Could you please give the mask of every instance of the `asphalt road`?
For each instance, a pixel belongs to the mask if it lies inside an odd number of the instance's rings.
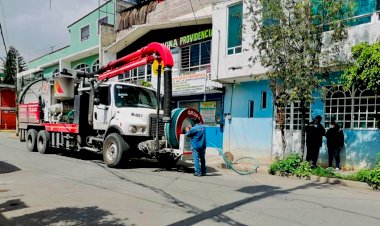
[[[209,169],[209,177],[195,177],[191,174],[174,171],[155,172],[157,163],[149,161],[135,161],[126,169],[107,169],[97,155],[51,154],[45,155],[27,152],[24,143],[19,143],[17,139],[9,138],[9,134],[0,133],[0,225],[23,225],[27,226],[40,225],[133,225],[149,226],[154,225],[272,225],[359,225],[363,226],[380,225],[380,192],[367,189],[311,182],[309,181],[258,174],[251,176],[241,176],[222,170]]]

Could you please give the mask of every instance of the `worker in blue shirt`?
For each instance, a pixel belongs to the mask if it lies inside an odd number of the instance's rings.
[[[206,144],[205,129],[204,125],[201,124],[199,118],[194,118],[193,121],[195,125],[192,127],[187,127],[186,129],[186,133],[185,135],[191,138],[191,147],[194,164],[195,171],[194,176],[205,176],[206,174],[205,156]]]

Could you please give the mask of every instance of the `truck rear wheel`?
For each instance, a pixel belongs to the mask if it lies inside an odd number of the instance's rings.
[[[103,145],[103,157],[104,161],[108,167],[112,168],[120,166],[120,164],[122,161],[123,155],[127,154],[125,152],[129,150],[130,149],[129,145],[125,142],[122,136],[116,133],[110,133],[106,138]]]
[[[33,152],[37,151],[37,147],[36,142],[37,144],[37,138],[38,132],[34,129],[29,129],[27,133],[26,141],[27,149],[28,151]]]
[[[37,137],[37,150],[42,154],[48,153],[49,149],[50,141],[50,135],[47,131],[43,130],[40,130]]]

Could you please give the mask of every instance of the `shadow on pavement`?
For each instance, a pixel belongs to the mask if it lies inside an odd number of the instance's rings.
[[[168,202],[169,202],[181,208],[187,213],[196,214],[196,215],[200,214],[204,211],[203,210],[197,207],[182,201],[178,199],[164,190],[159,188],[154,187],[135,181],[129,179],[117,172],[113,170],[106,167],[107,166],[98,165],[101,167],[112,174],[117,177],[121,180],[137,185],[150,190],[166,198]],[[229,225],[240,226],[247,226],[244,224],[242,224],[221,213],[219,214],[212,217],[212,218],[215,222],[222,223]],[[183,224],[179,224],[177,225],[181,225]]]
[[[124,160],[123,164],[118,168],[125,169],[151,168],[156,172],[167,171],[190,173],[194,173],[193,164],[192,162],[187,162],[179,161],[176,165],[169,169],[163,169],[159,162],[155,159],[143,158],[130,158],[132,159]],[[79,152],[69,151],[56,150],[49,154],[55,154],[61,156],[94,162],[94,163],[104,165],[103,158],[101,154],[97,154],[93,152],[83,151]],[[218,172],[214,167],[207,166],[207,176],[220,176],[223,175],[216,172]]]
[[[5,226],[14,225],[2,215],[2,213],[10,211],[21,209],[29,207],[23,202],[19,199],[15,199],[13,200],[9,200],[5,202],[0,204],[0,226]]]
[[[110,212],[99,208],[95,206],[93,207],[85,207],[81,208],[77,207],[65,207],[47,210],[42,211],[24,215],[19,217],[16,217],[9,219],[11,225],[29,226],[46,225],[87,225],[122,226],[127,225],[122,222],[121,219],[114,218]]]
[[[210,219],[216,220],[214,219],[224,213],[244,205],[263,199],[279,195],[285,195],[297,190],[301,190],[306,189],[311,187],[318,189],[325,189],[331,186],[331,184],[325,183],[326,184],[316,183],[309,183],[307,184],[288,189],[280,189],[280,187],[277,187],[265,185],[249,186],[238,189],[237,191],[253,195],[252,196],[223,205],[210,210],[202,212],[193,216],[168,225],[169,226],[188,226],[197,224],[205,220]],[[380,220],[380,218],[355,212],[337,208],[332,206],[328,206],[324,205],[325,208],[329,208],[340,211],[362,216],[365,216],[373,219]],[[231,225],[238,225],[234,223],[226,222],[226,224]],[[317,203],[313,204],[321,205]]]
[[[17,171],[20,171],[21,169],[13,165],[6,162],[0,161],[0,174],[9,173]]]
[[[9,200],[1,204],[0,205],[0,213],[21,209],[29,207],[26,204],[19,199],[15,199],[13,200]]]

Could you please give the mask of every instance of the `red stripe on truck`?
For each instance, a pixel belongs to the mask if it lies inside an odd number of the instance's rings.
[[[55,123],[43,123],[43,127],[44,125],[46,129],[46,131],[51,132],[56,132],[73,133],[79,133],[79,125],[77,124],[73,124]]]

